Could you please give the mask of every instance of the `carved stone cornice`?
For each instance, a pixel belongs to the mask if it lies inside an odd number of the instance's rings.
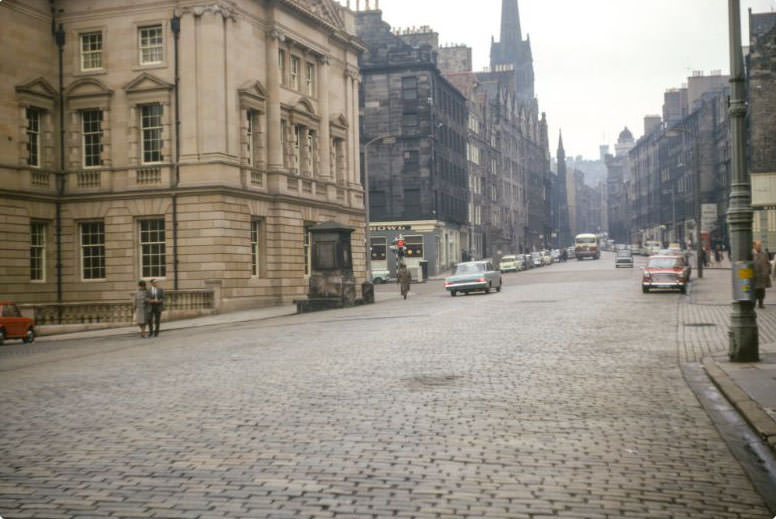
[[[183,13],[191,13],[195,17],[200,17],[207,13],[223,16],[221,17],[226,20],[236,21],[236,10],[230,6],[218,3],[206,4],[208,5],[192,6],[183,8]]]

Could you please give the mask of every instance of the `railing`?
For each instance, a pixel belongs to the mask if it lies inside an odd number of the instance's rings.
[[[66,303],[60,305],[55,303],[33,304],[20,305],[22,309],[31,310],[34,315],[37,325],[68,324],[86,324],[109,323],[125,324],[133,322],[135,312],[128,292],[127,301]],[[204,290],[190,290],[166,291],[165,298],[165,308],[168,318],[189,317],[197,315],[213,313],[215,306],[214,290],[206,289]]]

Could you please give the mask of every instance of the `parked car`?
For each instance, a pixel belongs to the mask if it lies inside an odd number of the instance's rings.
[[[552,261],[556,263],[560,261],[560,256],[561,254],[559,249],[554,249],[550,251],[552,259]]]
[[[544,265],[544,260],[541,252],[532,252],[531,255],[531,261],[534,267],[540,267]]]
[[[530,254],[522,254],[524,270],[525,269],[530,269],[534,268],[532,257]]]
[[[633,258],[630,250],[626,249],[618,249],[615,254],[615,268],[624,267],[633,267]]]
[[[385,269],[372,269],[372,280],[374,284],[382,284],[388,282],[390,279],[390,274],[389,270]]]
[[[543,250],[542,252],[541,250],[543,264],[546,266],[546,265],[550,265],[553,263],[553,259],[550,251],[548,250]]]
[[[34,342],[35,334],[34,328],[35,324],[34,319],[22,316],[21,312],[16,304],[9,302],[0,302],[0,345],[2,345],[6,339],[21,339],[26,343]]]
[[[689,282],[689,267],[682,256],[666,255],[652,255],[648,260],[647,265],[644,269],[642,279],[642,289],[643,293],[648,293],[651,289],[660,288],[678,289],[682,293],[686,293],[686,289]]]
[[[638,243],[634,243],[630,245],[631,252],[635,255],[646,255],[646,254],[643,247]]]
[[[680,249],[674,248],[670,248],[668,249],[662,249],[658,251],[657,255],[668,256],[674,256],[683,258],[686,265],[687,275],[687,280],[689,281],[691,277],[692,270],[690,258],[691,257],[688,251],[684,251]]]
[[[445,289],[449,291],[452,297],[456,296],[458,292],[468,293],[474,291],[483,291],[488,294],[494,288],[499,293],[502,286],[501,272],[495,270],[491,262],[486,260],[458,263],[453,274],[445,279]]]
[[[660,242],[655,240],[648,240],[644,242],[644,247],[646,255],[653,255],[658,254],[661,248]]]
[[[576,250],[575,246],[571,246],[567,248],[567,257],[568,259],[572,259],[576,257]]]
[[[503,255],[499,264],[499,269],[501,273],[510,272],[516,272],[522,269],[522,265],[523,261],[521,257],[517,255]]]

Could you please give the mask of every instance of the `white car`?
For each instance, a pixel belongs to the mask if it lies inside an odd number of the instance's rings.
[[[499,264],[499,269],[502,273],[509,272],[516,272],[523,269],[523,262],[521,258],[516,255],[503,255]]]

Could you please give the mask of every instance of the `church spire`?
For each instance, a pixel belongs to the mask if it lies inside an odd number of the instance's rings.
[[[522,38],[518,6],[518,0],[502,0],[500,42],[507,48],[516,48],[522,42]]]
[[[565,152],[562,139],[562,131],[559,130],[559,137],[557,155],[559,162],[561,158],[565,159]]]

